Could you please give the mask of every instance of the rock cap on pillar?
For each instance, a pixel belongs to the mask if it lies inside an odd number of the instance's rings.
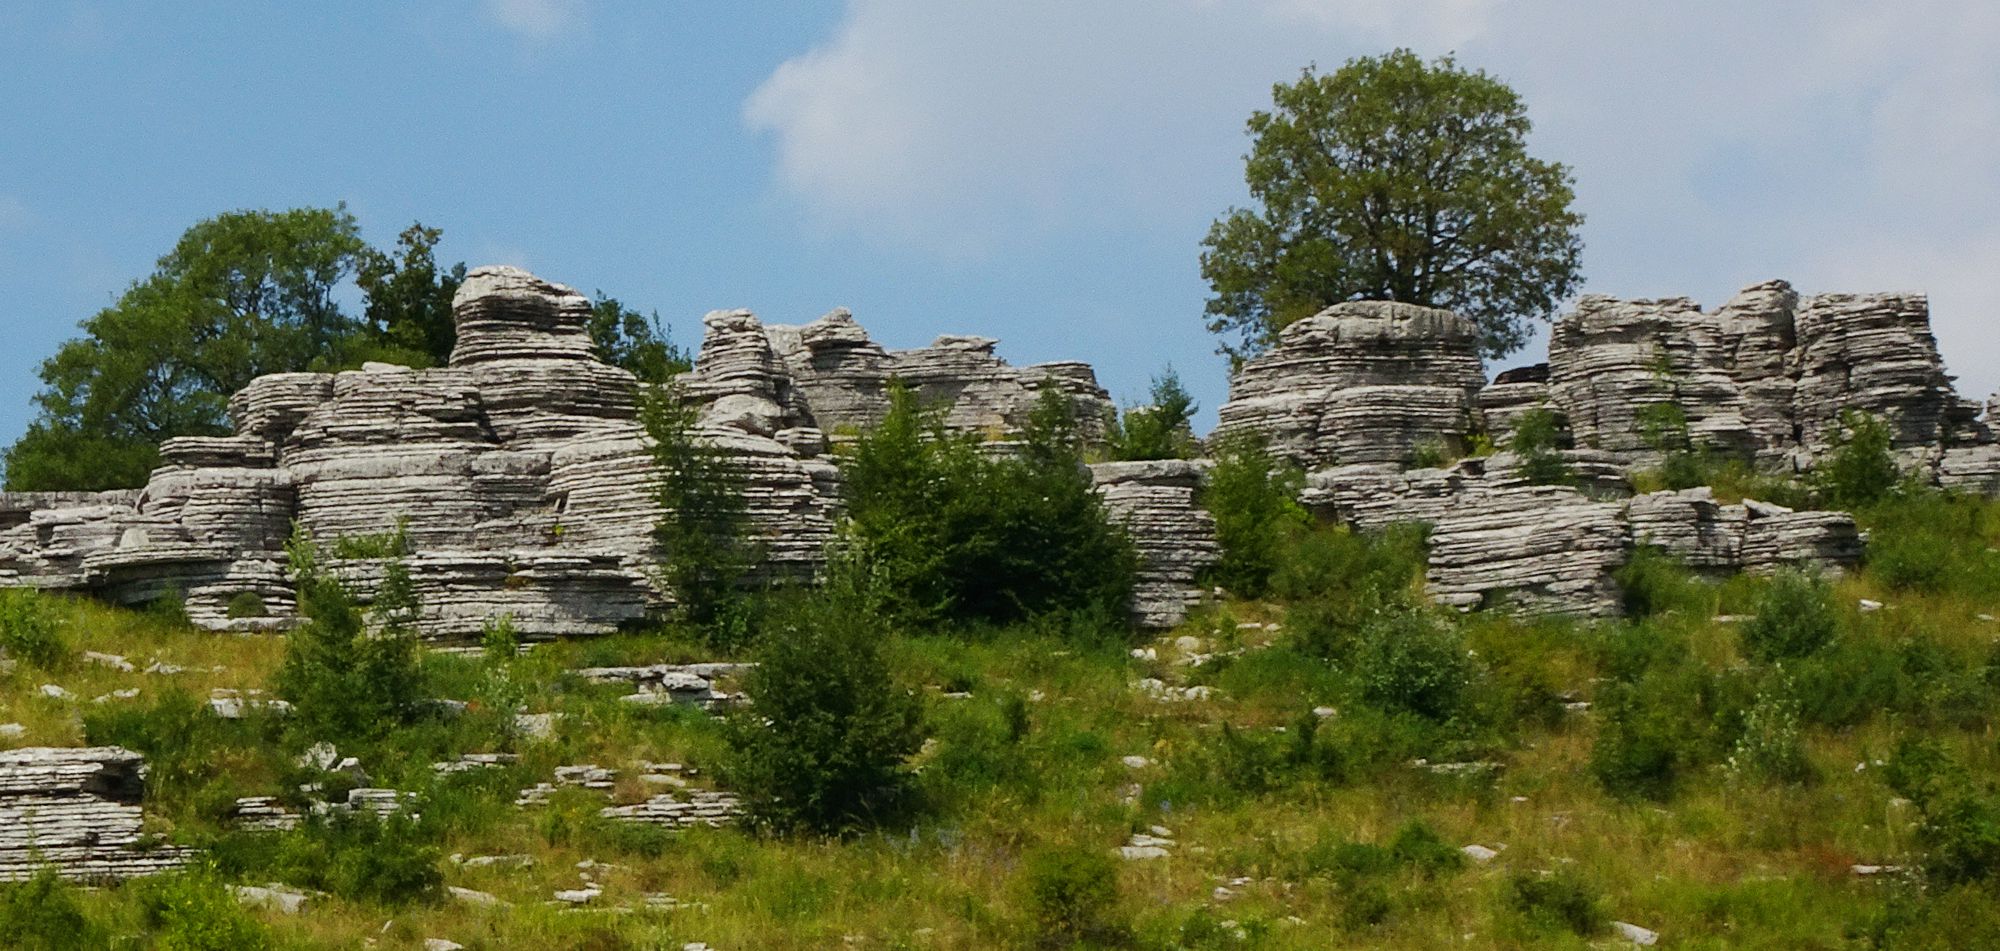
[[[518,267],[488,265],[470,270],[454,296],[453,306],[458,338],[449,364],[456,367],[506,359],[596,359],[587,326],[592,302],[573,288],[544,280]]]

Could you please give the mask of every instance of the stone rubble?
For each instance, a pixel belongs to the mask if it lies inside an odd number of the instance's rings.
[[[48,865],[66,878],[85,882],[112,881],[173,870],[192,857],[186,849],[143,844],[142,815],[146,769],[142,755],[119,747],[88,748],[24,748],[0,752],[0,882],[26,880]]]

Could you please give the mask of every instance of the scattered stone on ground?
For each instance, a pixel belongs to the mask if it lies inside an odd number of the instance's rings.
[[[1661,936],[1656,932],[1637,925],[1621,921],[1613,921],[1611,925],[1612,929],[1625,939],[1639,946],[1654,946]]]
[[[232,885],[228,887],[240,904],[287,915],[299,914],[306,909],[310,901],[308,894],[274,883],[266,886]]]

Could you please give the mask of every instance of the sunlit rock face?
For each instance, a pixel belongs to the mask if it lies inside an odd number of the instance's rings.
[[[1101,441],[1112,404],[1087,363],[1057,362],[1015,367],[996,356],[997,339],[965,335],[941,335],[928,347],[889,351],[873,341],[847,310],[840,308],[801,326],[770,326],[763,328],[778,370],[787,377],[800,405],[820,430],[843,436],[877,423],[887,408],[887,388],[892,380],[900,381],[925,402],[945,404],[947,426],[1003,440],[1020,431],[1043,388],[1052,387],[1069,397],[1085,440]]]
[[[1390,302],[1343,303],[1285,327],[1269,351],[1245,362],[1231,380],[1229,401],[1220,409],[1219,437],[1252,436],[1262,439],[1268,450],[1305,468],[1352,464],[1405,463],[1425,450],[1453,456],[1466,450],[1476,423],[1477,396],[1486,379],[1478,353],[1478,329],[1471,321],[1447,311]]]
[[[1658,462],[1660,442],[1647,408],[1671,404],[1685,421],[1692,442],[1775,469],[1804,470],[1839,441],[1843,413],[1867,413],[1888,425],[1894,447],[1914,463],[1932,464],[1943,447],[1987,440],[1977,404],[1957,396],[1938,352],[1924,295],[1903,293],[1799,295],[1782,280],[1749,287],[1715,311],[1704,311],[1690,299],[1628,300],[1586,296],[1551,328],[1549,402],[1564,415],[1577,444],[1620,454],[1639,466]]]
[[[193,622],[212,629],[278,629],[296,622],[285,547],[296,530],[340,553],[336,570],[366,598],[384,577],[383,549],[394,539],[422,606],[416,625],[427,637],[467,638],[504,616],[529,639],[609,633],[672,603],[659,581],[652,532],[661,515],[636,379],[598,359],[586,327],[591,303],[573,289],[507,266],[469,271],[454,300],[458,340],[448,367],[423,370],[375,363],[348,372],[275,374],[255,380],[230,400],[233,435],[169,440],[146,488],[135,492],[0,495],[0,584],[91,591],[128,604],[181,597]],[[700,438],[723,449],[742,474],[757,582],[810,582],[835,531],[839,480],[823,426],[849,433],[882,417],[889,379],[904,379],[923,399],[947,402],[950,425],[1005,440],[1020,429],[1041,390],[1053,386],[1071,397],[1086,438],[1101,439],[1110,403],[1088,366],[1068,362],[1016,368],[999,359],[986,338],[946,337],[927,348],[891,352],[874,345],[843,310],[801,328],[766,328],[747,310],[710,313],[697,368],[681,382],[701,413]]]

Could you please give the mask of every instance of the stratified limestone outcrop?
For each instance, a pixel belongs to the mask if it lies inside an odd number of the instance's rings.
[[[172,870],[187,861],[187,851],[168,847],[143,847],[141,802],[144,796],[146,767],[140,754],[118,747],[92,748],[29,748],[0,751],[0,881],[28,880],[44,867],[52,867],[65,878],[92,882],[117,880]]]
[[[662,599],[650,580],[650,517],[635,516],[629,494],[646,495],[631,466],[583,467],[578,458],[610,442],[629,456],[644,456],[633,377],[596,359],[584,326],[590,303],[572,290],[512,268],[478,268],[467,275],[454,303],[460,334],[451,367],[423,370],[376,364],[337,374],[290,373],[261,377],[232,398],[233,437],[170,440],[162,449],[164,464],[138,494],[56,500],[10,500],[33,510],[0,538],[0,571],[12,570],[16,584],[93,591],[130,604],[170,594],[184,595],[192,621],[216,629],[284,626],[294,609],[283,549],[295,525],[324,543],[365,536],[400,537],[423,610],[417,626],[428,636],[468,635],[504,615],[530,638],[606,632],[642,616]],[[363,558],[338,566],[366,592],[382,567]],[[592,511],[587,500],[610,495],[626,500]],[[584,496],[583,513],[568,512],[571,495]]]
[[[1692,442],[1776,469],[1803,470],[1839,439],[1842,414],[1853,411],[1874,415],[1888,424],[1894,446],[1917,462],[1951,444],[1981,439],[1977,405],[1956,396],[1930,330],[1927,300],[1920,294],[1829,294],[1801,297],[1782,280],[1749,287],[1716,311],[1704,311],[1690,299],[1626,300],[1589,296],[1555,323],[1550,340],[1549,402],[1564,415],[1578,445],[1616,453],[1634,465],[1655,464],[1659,457],[1657,441],[1648,434],[1648,407],[1671,403],[1685,419]]]
[[[1370,531],[1397,524],[1421,524],[1430,527],[1429,590],[1436,602],[1460,608],[1505,607],[1533,612],[1605,617],[1623,613],[1623,597],[1614,575],[1642,545],[1663,549],[1698,571],[1715,576],[1739,572],[1765,573],[1789,566],[1840,572],[1860,562],[1863,543],[1851,516],[1837,512],[1798,512],[1755,501],[1720,505],[1707,488],[1636,495],[1600,485],[1587,492],[1571,486],[1536,486],[1522,482],[1512,459],[1504,453],[1489,460],[1469,460],[1451,469],[1402,470],[1383,465],[1339,467],[1312,472],[1301,500],[1320,515]],[[1592,454],[1568,454],[1572,467]]]
[[[1389,302],[1342,303],[1284,328],[1270,351],[1246,362],[1231,380],[1229,401],[1221,409],[1218,436],[1255,435],[1275,454],[1307,468],[1364,463],[1404,463],[1425,449],[1454,455],[1464,450],[1475,427],[1476,398],[1486,379],[1478,353],[1478,331],[1472,322],[1448,311]]]
[[[169,440],[146,488],[135,492],[0,495],[0,584],[88,591],[131,605],[179,595],[195,623],[218,630],[287,627],[295,609],[284,549],[296,526],[324,544],[370,539],[334,569],[366,596],[382,579],[386,564],[372,551],[398,546],[422,608],[416,627],[427,637],[468,637],[502,616],[526,639],[608,633],[671,602],[657,579],[652,532],[662,513],[653,495],[655,472],[634,377],[597,359],[586,326],[591,303],[574,290],[511,267],[481,267],[468,273],[453,302],[459,338],[449,367],[419,370],[377,363],[342,373],[289,373],[259,377],[230,400],[233,435]],[[927,348],[892,352],[872,343],[843,310],[800,328],[765,327],[747,310],[710,313],[697,367],[681,381],[701,415],[697,437],[723,450],[742,475],[757,581],[810,581],[822,563],[838,509],[838,476],[824,432],[869,425],[886,409],[888,380],[903,379],[924,398],[947,402],[950,425],[1003,439],[1019,429],[1044,386],[1071,396],[1088,439],[1099,438],[1111,404],[1088,367],[1074,362],[1011,368],[986,338],[946,337]]]
[[[1091,466],[1093,481],[1112,518],[1128,531],[1141,558],[1132,610],[1135,623],[1145,628],[1168,628],[1179,624],[1200,597],[1196,579],[1220,557],[1213,518],[1197,504],[1196,496],[1209,464],[1204,461],[1167,460],[1159,461],[1099,463]]]
[[[772,352],[769,357],[784,375],[811,424],[828,433],[850,433],[873,425],[886,411],[888,382],[899,379],[924,401],[947,404],[946,424],[953,428],[1003,439],[1020,430],[1042,389],[1052,385],[1073,399],[1082,437],[1089,442],[1101,440],[1112,405],[1088,364],[1061,361],[1015,368],[995,355],[996,339],[962,335],[939,336],[929,347],[888,351],[870,339],[848,310],[837,309],[802,327],[776,325],[763,328]]]

